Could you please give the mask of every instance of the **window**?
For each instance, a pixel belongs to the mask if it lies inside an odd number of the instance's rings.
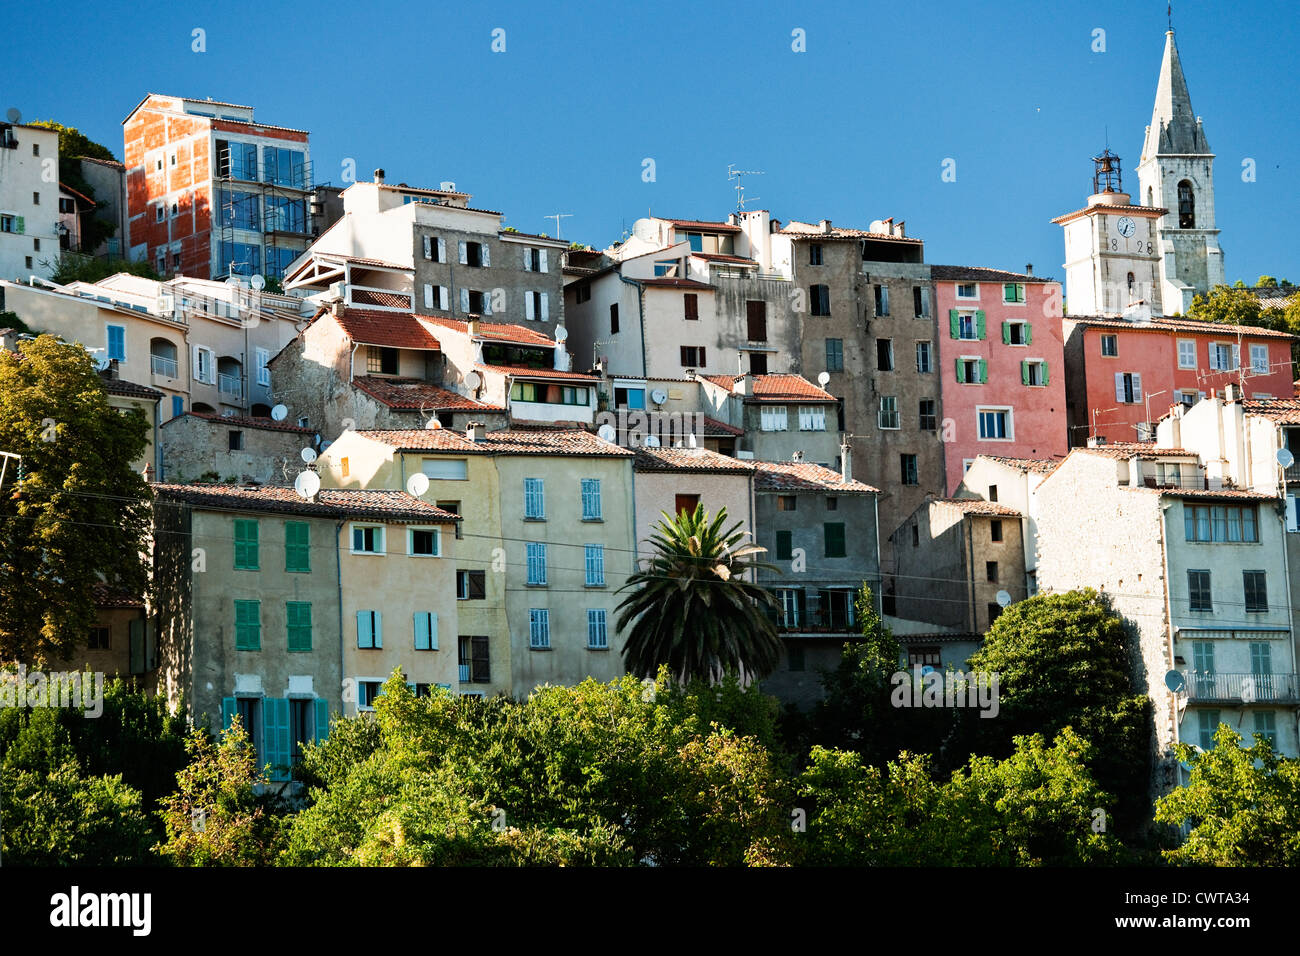
[[[312,606],[310,602],[299,602],[291,601],[286,603],[287,641],[287,651],[292,652],[310,652],[312,648]]]
[[[986,561],[986,578],[988,582],[995,583],[998,581],[998,561]]]
[[[840,372],[844,370],[843,359],[843,340],[836,338],[827,338],[825,342],[826,358],[826,372]]]
[[[242,450],[244,446],[243,439],[243,432],[239,430],[228,430],[228,451],[238,451]]]
[[[845,533],[845,523],[824,523],[824,546],[826,558],[841,558],[846,556]]]
[[[459,260],[462,265],[468,265],[474,267],[490,267],[490,253],[488,248],[484,243],[469,241],[459,241]]]
[[[987,384],[987,361],[977,357],[963,357],[956,360],[956,381],[961,384]]]
[[[759,300],[749,300],[746,304],[747,335],[750,342],[767,342],[766,315],[766,302]]]
[[[1032,327],[1023,321],[1008,321],[1002,323],[1002,331],[1003,343],[1012,346],[1025,346],[1030,344],[1032,340]]]
[[[674,513],[679,514],[685,512],[693,515],[700,503],[700,494],[679,494],[675,494]]]
[[[776,560],[791,560],[793,548],[792,545],[792,531],[788,530],[778,530],[776,533]]]
[[[1024,284],[1012,283],[1008,283],[1003,286],[1003,303],[1022,304],[1025,302],[1025,288]]]
[[[806,668],[806,661],[805,648],[801,645],[795,643],[791,643],[786,647],[787,657],[787,666],[789,671],[794,672],[803,672]]]
[[[382,693],[383,680],[357,680],[357,687],[358,709],[368,711],[374,709],[375,702]]]
[[[608,649],[608,640],[606,614],[606,609],[587,609],[588,649]]]
[[[584,546],[584,556],[585,578],[584,583],[586,587],[605,587],[604,552],[603,544],[589,544]]]
[[[544,520],[545,516],[544,489],[544,480],[540,478],[524,478],[524,513],[525,519],[534,520]]]
[[[1251,675],[1258,677],[1267,677],[1272,675],[1271,646],[1268,642],[1252,642],[1250,646],[1251,668]],[[1266,692],[1258,696],[1271,697],[1271,682],[1265,681],[1257,681],[1257,690],[1262,690]]]
[[[611,303],[610,308],[610,330],[611,334],[616,334],[620,331],[619,320],[619,308],[618,303]]]
[[[1184,504],[1185,539],[1189,541],[1206,542],[1257,543],[1259,539],[1256,506],[1196,506]]]
[[[527,585],[540,587],[547,585],[547,545],[543,543],[528,542],[526,546],[526,553]]]
[[[440,530],[435,528],[408,528],[408,553],[412,556],[440,556]]]
[[[310,572],[310,526],[308,522],[287,521],[285,525],[285,572]]]
[[[1250,345],[1251,368],[1252,372],[1258,374],[1267,374],[1269,371],[1269,364],[1268,349],[1266,345]]]
[[[177,417],[184,414],[184,396],[172,396],[172,417]]]
[[[246,650],[253,651],[260,650],[260,601],[254,600],[235,600],[235,646],[237,650]]]
[[[990,628],[1000,615],[1003,609],[1000,605],[994,602],[989,602],[986,606],[987,623]]]
[[[585,478],[580,481],[582,508],[582,521],[598,521],[602,519],[601,483],[600,479]]]
[[[614,391],[615,395],[615,406],[631,409],[645,409],[645,388],[638,388],[616,387]]]
[[[1003,534],[1002,521],[999,519],[992,519],[990,522],[990,540],[993,542],[999,542],[1003,541]]]
[[[912,547],[919,547],[919,526],[914,523],[911,525]]]
[[[892,430],[901,428],[900,418],[897,406],[897,396],[881,396],[878,412],[878,428]]]
[[[1195,229],[1195,204],[1192,184],[1187,180],[1183,180],[1178,183],[1177,190],[1178,202],[1179,224],[1178,229]]]
[[[918,287],[913,288],[914,298],[914,313],[916,318],[930,318],[930,289],[927,287]]]
[[[918,373],[929,373],[933,371],[932,356],[932,344],[927,341],[916,343],[916,366]]]
[[[1111,334],[1104,334],[1100,336],[1100,345],[1101,355],[1105,357],[1116,357],[1118,354],[1118,340],[1117,335]]]
[[[909,669],[915,666],[939,668],[941,664],[941,649],[937,646],[920,646],[908,648],[908,665]]]
[[[121,362],[126,362],[125,327],[121,326],[109,325],[107,329],[107,358]]]
[[[202,383],[215,384],[215,354],[212,350],[202,346],[194,346],[194,378]]]
[[[682,367],[691,368],[700,368],[706,366],[706,358],[705,360],[706,349],[701,346],[680,346],[680,359]]]
[[[698,295],[695,293],[683,293],[683,311],[684,319],[693,321],[698,320],[699,316],[698,303]]]
[[[463,635],[458,638],[459,682],[490,683],[490,669],[489,640],[487,636]]]
[[[1214,343],[1209,346],[1209,362],[1211,370],[1236,370],[1239,366],[1239,348],[1236,344],[1220,343]]]
[[[1181,369],[1195,369],[1197,365],[1196,346],[1195,340],[1180,339],[1177,344],[1178,350],[1178,367]]]
[[[1189,611],[1197,612],[1213,612],[1210,584],[1210,570],[1188,570]]]
[[[960,299],[978,299],[978,283],[959,283],[956,287],[956,297]]]
[[[548,271],[548,251],[544,249],[526,248],[523,251],[523,266],[525,271],[539,272],[544,273]]]
[[[166,217],[166,207],[162,204],[158,204],[155,208],[155,222],[160,223],[164,221]]]
[[[1140,373],[1115,373],[1115,395],[1117,403],[1134,404],[1142,402],[1141,377]]]
[[[1049,383],[1049,375],[1047,363],[1041,360],[1029,360],[1021,362],[1022,384],[1033,387],[1043,387]]]
[[[352,525],[352,554],[384,554],[384,526],[362,525]]]
[[[357,622],[357,648],[362,649],[382,649],[382,613],[377,610],[358,610],[356,614]]]
[[[998,485],[989,485],[987,491],[987,500],[994,503],[998,502]]]
[[[918,405],[918,419],[920,429],[924,431],[937,431],[937,422],[936,401],[933,399],[920,399]]]
[[[760,414],[760,431],[788,431],[788,417],[786,405],[766,405],[761,407]]]
[[[457,600],[484,600],[486,595],[486,572],[481,570],[456,570]]]
[[[883,371],[892,371],[894,368],[894,360],[892,340],[888,339],[877,339],[877,354],[878,370]]]
[[[798,406],[799,425],[800,431],[826,431],[826,423],[825,407],[820,405],[814,406]]]
[[[1012,440],[1013,436],[1011,418],[1012,414],[1011,409],[977,409],[979,428],[979,436],[981,440]]]
[[[838,496],[827,496],[825,499],[825,504],[826,510],[831,511],[838,510]]]
[[[801,592],[790,588],[777,589],[777,596],[779,604],[779,627],[786,629],[798,628],[799,623],[799,607]]]
[[[271,382],[269,365],[270,355],[269,349],[258,347],[255,351],[257,367],[257,384],[265,386],[270,386]]]
[[[1198,720],[1199,746],[1204,751],[1209,751],[1215,747],[1214,736],[1220,722],[1220,712],[1216,709],[1202,709],[1197,711]]]
[[[530,648],[549,648],[550,644],[549,627],[549,609],[529,609],[530,631]]]
[[[1274,711],[1254,711],[1254,733],[1264,736],[1275,750],[1277,743],[1277,737],[1275,715]]]
[[[876,284],[874,287],[874,296],[875,314],[878,316],[889,316],[889,298],[888,289],[885,285]]]
[[[259,570],[258,537],[259,533],[258,520],[234,519],[234,569]]]
[[[900,454],[901,480],[904,485],[918,485],[918,475],[917,456],[914,454]]]
[[[438,651],[438,619],[437,614],[429,611],[415,611],[413,617],[414,639],[414,650]]]
[[[399,362],[399,354],[397,349],[377,346],[368,346],[367,357],[367,369],[368,373],[393,374],[398,374]]]
[[[110,627],[92,627],[89,631],[87,642],[87,648],[90,650],[107,650],[111,649]]]
[[[423,253],[425,259],[434,262],[446,262],[446,253],[445,240],[441,238],[426,235],[422,237]]]
[[[24,218],[10,214],[0,214],[0,232],[9,233],[21,234],[25,232],[24,222]]]
[[[1243,575],[1243,580],[1245,603],[1245,609],[1247,613],[1265,613],[1269,610],[1266,586],[1266,573],[1261,570],[1244,570]]]
[[[952,338],[963,340],[983,340],[986,335],[985,313],[981,311],[971,312],[959,312],[953,309],[950,313],[950,333]]]
[[[532,321],[549,321],[549,293],[534,291],[528,291],[524,293],[525,309],[525,319]]]
[[[824,284],[814,284],[809,287],[810,306],[811,314],[815,316],[830,316],[830,301],[829,286]]]
[[[823,254],[823,246],[819,243],[810,243],[808,247],[809,251],[809,265],[824,265]]]
[[[793,511],[797,510],[797,504],[798,498],[794,495],[777,495],[777,511]]]

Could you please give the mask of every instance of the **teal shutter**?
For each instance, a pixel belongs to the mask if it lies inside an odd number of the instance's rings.
[[[1042,369],[1042,385],[1048,385],[1050,380],[1048,363],[1044,362],[1041,367]]]
[[[16,219],[16,231],[19,235],[25,233],[25,217],[19,215]]]
[[[234,716],[236,712],[236,700],[232,697],[222,698],[221,708],[222,718],[222,727],[223,731],[229,729],[233,721]]]
[[[438,640],[438,615],[434,612],[430,612],[428,616],[429,642],[430,649],[435,651],[439,649]]]
[[[960,359],[956,359],[956,381],[959,383],[966,383],[965,374],[965,367],[964,362]]]
[[[263,754],[266,761],[272,765],[271,780],[280,781],[289,779],[289,767],[291,758],[290,721],[290,703],[288,699],[280,698],[264,698],[263,703],[264,745]]]
[[[382,616],[380,610],[374,611],[374,648],[382,648]]]
[[[977,339],[982,340],[986,339],[986,318],[984,310],[979,310],[975,312],[976,322]]]
[[[1023,325],[1024,331],[1024,344],[1028,345],[1032,343],[1032,326],[1027,322]]]
[[[369,611],[360,610],[356,612],[357,628],[357,644],[358,648],[369,648],[374,646],[373,635],[373,630],[370,613]]]
[[[1010,345],[1011,324],[1008,320],[1001,323],[1002,337],[1003,344]]]
[[[1022,382],[1023,385],[1029,385],[1029,364],[1026,360],[1021,362]]]
[[[318,698],[313,701],[315,741],[320,742],[326,740],[329,732],[329,702],[323,698]]]
[[[950,336],[954,339],[958,339],[960,334],[960,316],[957,310],[953,309],[949,311],[950,325]]]
[[[305,522],[285,522],[286,561],[285,570],[292,572],[310,572],[310,525]]]
[[[984,359],[979,359],[979,366],[978,379],[981,384],[987,383],[988,379],[987,370],[987,361]]]
[[[293,652],[308,652],[312,650],[312,615],[310,602],[286,602],[287,639],[287,650]]]
[[[234,523],[234,568],[240,569],[258,570],[258,524],[256,520],[246,520],[236,519]]]
[[[779,560],[788,560],[792,558],[792,532],[788,530],[780,530],[776,532],[776,558]]]

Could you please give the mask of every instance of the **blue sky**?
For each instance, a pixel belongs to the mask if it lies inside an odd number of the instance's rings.
[[[1123,159],[1125,186],[1136,192],[1136,162],[1153,102],[1166,25],[1164,0],[1069,2],[719,3],[432,4],[427,2],[254,4],[76,3],[7,5],[7,32],[36,56],[0,69],[2,94],[27,119],[55,117],[121,153],[121,121],[147,91],[253,104],[259,121],[310,130],[315,180],[340,183],[344,160],[353,160],[360,179],[383,166],[390,181],[430,186],[449,179],[519,230],[554,234],[553,213],[568,213],[562,235],[603,247],[648,211],[672,217],[722,218],[736,206],[728,164],[765,173],[749,180],[746,192],[779,219],[826,219],[855,228],[892,215],[925,241],[930,262],[977,264],[1062,276],[1063,241],[1050,218],[1082,206],[1091,186],[1091,158],[1108,142]],[[1300,253],[1287,225],[1300,219],[1300,119],[1292,64],[1300,34],[1294,2],[1224,3],[1175,3],[1174,23],[1192,100],[1216,154],[1216,203],[1229,281],[1265,273],[1300,281]],[[956,159],[957,182],[941,181],[943,159]],[[206,30],[206,53],[191,51],[193,29]],[[505,29],[505,53],[491,52],[493,29]],[[1244,158],[1256,160],[1256,182],[1241,180]],[[792,52],[794,29],[806,31],[806,53]],[[1105,29],[1105,53],[1092,52],[1093,30]],[[643,159],[654,158],[656,181],[642,181]]]

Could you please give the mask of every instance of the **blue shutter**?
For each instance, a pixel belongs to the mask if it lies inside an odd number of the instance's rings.
[[[329,731],[329,702],[323,698],[317,698],[313,703],[315,740],[319,742],[327,739]]]
[[[289,700],[282,698],[265,698],[263,702],[264,746],[263,751],[264,759],[272,765],[271,779],[279,781],[290,779],[288,770],[291,756],[290,723],[290,709]]]
[[[382,648],[382,616],[380,611],[374,610],[374,646],[377,648]]]
[[[237,710],[235,697],[227,697],[222,699],[221,707],[222,717],[222,727],[223,731],[228,730],[232,724],[234,716]]]
[[[429,645],[430,649],[435,651],[439,649],[438,642],[438,615],[434,612],[429,612],[428,617]]]
[[[356,611],[357,625],[357,644],[358,648],[368,648],[373,646],[373,633],[372,622],[369,611]]]
[[[184,398],[181,396],[172,396],[172,417],[178,417],[184,413]]]

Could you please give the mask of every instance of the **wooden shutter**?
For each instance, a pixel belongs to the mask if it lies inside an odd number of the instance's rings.
[[[1115,383],[1115,389],[1116,401],[1121,403],[1125,401],[1124,373],[1115,373],[1114,377]]]
[[[223,731],[229,729],[233,721],[233,718],[237,710],[236,701],[234,697],[227,697],[222,699],[221,708]]]
[[[544,249],[539,250],[540,268],[539,272],[548,273],[548,251]]]
[[[529,247],[522,250],[523,264],[523,271],[532,271],[532,251]]]
[[[414,650],[430,650],[429,617],[429,612],[418,611],[414,613]]]
[[[535,314],[534,293],[530,292],[524,292],[525,306],[525,318],[528,320],[535,320]]]
[[[698,320],[698,296],[694,293],[686,293],[683,295],[684,313],[684,318],[688,320]]]
[[[698,350],[699,356],[699,366],[702,368],[707,365],[706,354],[706,348],[701,346]]]
[[[263,759],[272,765],[271,780],[289,780],[289,766],[291,759],[290,704],[289,699],[279,698],[263,698],[263,720],[264,740]]]
[[[949,311],[950,325],[950,337],[957,340],[960,336],[960,313],[955,308]]]
[[[1032,326],[1027,322],[1023,324],[1024,344],[1028,345],[1032,343]]]
[[[442,238],[437,238],[438,256],[438,262],[447,262],[447,256],[445,240]]]
[[[1011,341],[1011,324],[1008,320],[1001,323],[1002,337],[1003,344],[1009,345]]]
[[[313,729],[316,742],[320,742],[328,739],[329,729],[329,702],[323,698],[316,698],[313,702],[313,719],[314,725]]]
[[[1132,380],[1133,402],[1140,402],[1142,399],[1141,378],[1140,373],[1131,373]]]
[[[423,237],[423,254],[425,259],[428,260],[432,259],[433,253],[433,241],[432,237],[427,235]]]
[[[981,384],[987,383],[988,379],[987,370],[987,361],[981,358],[979,361],[978,380]]]
[[[983,341],[986,337],[986,313],[982,310],[975,311],[976,327],[976,338]]]
[[[374,646],[373,633],[373,623],[370,611],[358,610],[356,614],[357,624],[357,648],[369,648]]]
[[[549,317],[548,294],[544,292],[540,294],[540,303],[541,321],[548,321]]]
[[[423,288],[424,304],[425,308],[434,308],[434,297],[432,284],[424,284]]]
[[[1022,385],[1029,385],[1030,381],[1029,364],[1027,361],[1021,361],[1022,380]]]
[[[468,264],[467,249],[467,243],[462,240],[458,242],[459,262],[461,264]]]
[[[956,381],[959,383],[966,383],[965,372],[965,362],[960,358],[956,360]]]
[[[462,313],[469,313],[470,309],[469,291],[468,288],[462,287],[460,291],[461,309]]]
[[[490,250],[486,242],[480,244],[480,258],[481,266],[486,267],[490,267]]]

